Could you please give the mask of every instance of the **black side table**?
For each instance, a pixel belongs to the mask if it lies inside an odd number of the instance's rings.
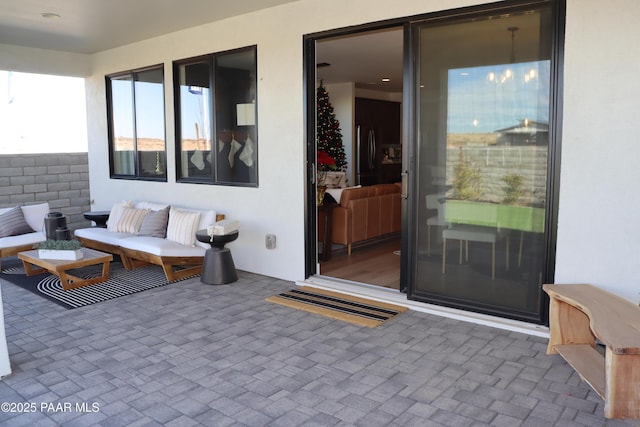
[[[219,285],[231,283],[238,280],[236,269],[233,260],[230,249],[225,248],[226,243],[232,242],[237,239],[239,232],[235,231],[224,235],[215,235],[212,237],[207,234],[207,230],[197,230],[196,235],[197,241],[210,244],[211,248],[206,250],[202,269],[201,280],[202,283],[212,285]]]
[[[97,227],[106,228],[108,219],[109,219],[110,211],[93,211],[89,212],[86,212],[83,214],[85,219],[95,222]]]

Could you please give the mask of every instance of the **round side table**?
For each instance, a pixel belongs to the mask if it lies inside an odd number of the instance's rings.
[[[231,283],[238,280],[237,273],[230,250],[224,245],[237,239],[239,233],[236,231],[223,235],[215,235],[212,237],[207,234],[207,230],[198,230],[196,233],[196,239],[201,242],[210,244],[211,248],[206,250],[203,263],[201,278],[201,283],[212,285],[219,285]]]
[[[106,228],[108,219],[109,219],[110,211],[92,211],[90,212],[85,212],[83,215],[85,219],[95,222],[96,226],[102,228]]]

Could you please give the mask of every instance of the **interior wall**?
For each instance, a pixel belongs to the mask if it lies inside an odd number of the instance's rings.
[[[354,92],[355,88],[354,83],[340,83],[338,84],[326,84],[325,87],[329,95],[329,99],[334,110],[334,113],[340,125],[341,132],[343,139],[343,145],[345,152],[347,164],[346,177],[347,175],[347,187],[355,184],[355,166],[354,145],[355,147],[354,134],[355,96]]]

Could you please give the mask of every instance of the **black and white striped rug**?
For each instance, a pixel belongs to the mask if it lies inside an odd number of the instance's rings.
[[[168,284],[165,276],[161,267],[155,266],[142,267],[131,270],[125,270],[120,262],[112,262],[110,268],[110,275],[107,281],[69,290],[64,290],[61,285],[60,280],[57,276],[48,273],[27,277],[20,262],[7,262],[3,259],[0,278],[12,283],[57,303],[69,309],[81,307],[136,293]],[[100,277],[102,265],[96,265],[74,270],[74,274],[82,278]]]

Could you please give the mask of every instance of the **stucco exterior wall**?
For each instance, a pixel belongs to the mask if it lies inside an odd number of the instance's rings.
[[[92,55],[86,86],[88,114],[89,161],[91,194],[95,196],[95,209],[106,209],[119,199],[152,199],[197,207],[212,207],[241,222],[240,238],[231,247],[238,268],[270,276],[293,280],[304,279],[305,153],[302,40],[305,34],[389,19],[486,3],[474,0],[402,1],[373,0],[327,1],[303,0],[182,31]],[[640,97],[640,63],[632,52],[640,37],[640,28],[634,20],[640,13],[640,2],[633,0],[567,0],[563,117],[559,216],[557,245],[556,282],[589,282],[638,302],[640,289],[634,268],[640,248],[640,199],[638,195],[640,146],[637,142],[639,127],[637,101]],[[259,188],[175,184],[175,168],[170,169],[168,183],[133,182],[109,179],[104,74],[160,63],[165,63],[168,165],[173,165],[175,160],[171,61],[178,59],[245,46],[258,45]],[[1,65],[11,64],[20,72],[22,64],[37,72],[59,71],[69,55],[49,53],[46,61],[35,65],[13,49],[3,49]],[[264,235],[274,233],[278,238],[276,250],[264,248]],[[74,57],[75,62],[66,65],[81,75],[85,68],[83,61]],[[613,234],[614,227],[625,231]]]
[[[640,62],[633,52],[640,41],[640,29],[636,19],[640,14],[640,2],[632,0],[613,0],[605,4],[596,0],[568,0],[567,9],[564,78],[563,132],[556,270],[556,283],[591,283],[616,293],[637,303],[640,298],[640,283],[636,269],[640,248],[640,168],[637,163],[640,158],[638,107],[640,96]]]

